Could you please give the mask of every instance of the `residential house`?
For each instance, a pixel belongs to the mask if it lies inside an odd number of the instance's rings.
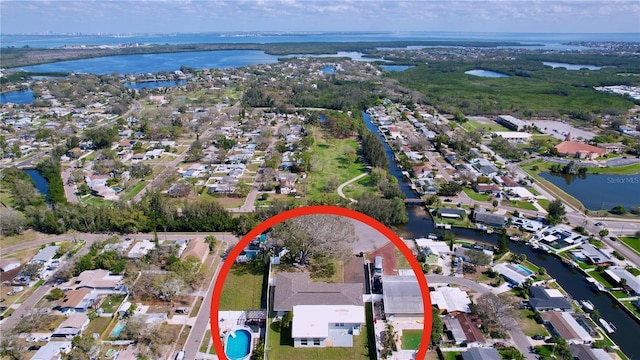
[[[493,266],[493,270],[497,272],[502,276],[509,282],[515,285],[520,285],[526,282],[533,274],[533,272],[519,265],[515,264],[501,263]]]
[[[437,210],[440,217],[456,219],[463,219],[466,217],[467,213],[465,209],[459,208],[441,208]]]
[[[560,291],[556,289],[550,289],[540,286],[533,286],[529,288],[529,303],[532,309],[539,312],[555,310],[556,311],[567,311],[572,310],[572,305]]]
[[[19,268],[21,264],[19,260],[11,258],[0,258],[0,272],[6,272]]]
[[[66,313],[86,312],[96,302],[98,298],[98,294],[94,291],[86,288],[74,290],[69,290],[65,293],[61,307],[61,312]]]
[[[480,330],[478,321],[478,317],[473,317],[468,313],[460,313],[455,316],[456,320],[458,321],[464,333],[465,339],[466,337],[465,343],[468,348],[481,347],[485,345],[486,341]]]
[[[398,317],[424,317],[424,308],[422,295],[416,277],[411,275],[407,276],[383,275],[382,274],[384,312],[387,317],[393,316]]]
[[[474,210],[472,218],[475,223],[484,224],[496,227],[503,227],[506,223],[506,217],[502,215],[491,213],[487,209],[479,207]]]
[[[507,176],[502,176],[498,178],[501,180],[501,185],[507,188],[516,187],[520,186],[519,185],[518,182]]]
[[[588,344],[592,343],[594,339],[589,334],[576,320],[571,313],[555,311],[542,312],[541,317],[544,322],[551,330],[551,332],[556,334],[564,339],[568,344]]]
[[[56,255],[59,248],[59,246],[47,246],[39,251],[30,261],[32,263],[41,263],[44,267],[48,266]]]
[[[467,293],[456,287],[449,287],[445,286],[436,288],[435,290],[430,292],[431,301],[440,311],[440,313],[454,314],[470,312],[470,308],[469,307],[471,303],[470,299]]]
[[[361,327],[365,320],[365,315],[364,306],[360,305],[294,305],[292,310],[293,312],[293,318],[291,326],[291,333],[294,343],[294,347],[353,347],[353,336],[360,334]]]
[[[156,243],[147,239],[136,242],[132,249],[131,249],[127,255],[128,258],[135,259],[140,259],[145,256],[148,252],[156,247]]]
[[[297,175],[292,173],[278,174],[278,185],[276,188],[276,193],[285,194],[289,194],[297,191],[296,190],[295,186]]]
[[[119,275],[111,275],[108,270],[100,269],[94,270],[86,270],[79,274],[74,283],[75,289],[86,289],[93,290],[101,294],[122,293],[126,293],[126,289],[123,283],[123,276]]]
[[[52,341],[39,348],[35,354],[31,358],[31,360],[58,360],[62,359],[62,354],[70,351],[72,346],[71,341]]]
[[[183,260],[190,256],[194,257],[203,263],[210,251],[209,246],[201,237],[197,237],[190,240],[189,241],[187,246],[180,256]]]
[[[501,190],[500,189],[499,187],[494,184],[485,184],[479,183],[475,185],[474,190],[479,193],[490,193],[494,195],[499,194]]]
[[[426,238],[419,238],[415,240],[416,244],[418,248],[425,250],[427,254],[442,255],[447,255],[451,253],[451,251],[448,243],[444,241],[438,241]]]
[[[519,186],[515,187],[513,187],[508,189],[507,193],[509,197],[512,197],[524,200],[531,200],[536,198],[529,190],[523,187]]]
[[[88,325],[90,321],[88,316],[83,313],[71,314],[65,321],[63,321],[53,333],[51,338],[72,338],[81,335]]]
[[[635,295],[640,295],[640,276],[635,276],[624,268],[620,267],[611,267],[605,270],[605,274],[615,283],[621,286],[626,288]]]
[[[611,257],[601,250],[588,243],[583,243],[578,251],[572,251],[571,253],[576,259],[590,264],[604,266],[609,266],[615,264]]]
[[[569,349],[574,359],[585,360],[611,360],[615,358],[611,356],[603,349],[597,348],[593,348],[589,345],[581,344],[570,344]]]
[[[363,283],[334,283],[312,282],[309,273],[305,272],[281,272],[276,275],[273,306],[273,310],[277,312],[281,315],[288,311],[292,311],[294,306],[301,305],[353,305],[358,306],[362,305]]]
[[[466,351],[462,353],[462,360],[500,360],[501,358],[500,354],[497,349],[491,348],[471,348]]]

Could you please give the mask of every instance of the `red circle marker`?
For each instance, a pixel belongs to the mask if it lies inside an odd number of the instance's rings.
[[[419,263],[405,243],[390,229],[378,221],[362,213],[345,208],[333,206],[308,206],[285,211],[270,218],[261,223],[244,236],[230,252],[224,262],[215,281],[210,308],[210,318],[211,332],[214,348],[219,359],[228,360],[226,356],[220,335],[218,311],[221,294],[224,286],[224,282],[235,260],[251,241],[272,227],[284,221],[300,216],[318,214],[337,215],[357,220],[370,226],[379,232],[395,244],[408,261],[416,276],[422,294],[424,318],[422,339],[418,350],[415,359],[425,359],[431,335],[432,313],[430,295],[428,285]]]

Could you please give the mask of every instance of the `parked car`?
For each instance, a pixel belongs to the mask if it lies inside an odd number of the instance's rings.
[[[537,334],[532,336],[532,338],[535,340],[544,340],[545,338],[545,336],[541,334]]]
[[[598,226],[602,226],[605,224],[602,222],[598,222],[594,225]]]
[[[28,338],[25,340],[28,342],[36,342],[39,340],[36,337],[32,336]]]

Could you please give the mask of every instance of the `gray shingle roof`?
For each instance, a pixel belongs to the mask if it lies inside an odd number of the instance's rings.
[[[548,309],[571,309],[572,307],[568,300],[563,297],[549,297],[544,287],[537,286],[529,287],[530,295],[529,302],[532,308],[538,311]]]
[[[462,353],[463,360],[500,360],[501,358],[499,353],[496,349],[490,348],[471,348]]]
[[[293,305],[362,305],[363,284],[359,283],[335,283],[311,282],[309,273],[303,272],[292,272],[288,273],[282,272],[277,274],[276,281],[273,307],[275,311],[292,311]]]

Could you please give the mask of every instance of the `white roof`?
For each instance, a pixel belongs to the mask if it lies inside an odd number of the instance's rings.
[[[39,349],[31,359],[34,360],[50,360],[56,358],[62,352],[68,352],[71,348],[71,341],[51,341],[46,344]]]
[[[549,297],[554,298],[561,297],[559,298],[564,298],[564,295],[557,289],[544,289],[544,290]]]
[[[590,342],[594,340],[589,334],[575,319],[570,313],[566,312],[562,312],[560,314],[565,321],[567,325],[571,327],[571,329],[575,332],[577,337],[586,342]]]
[[[525,132],[506,131],[504,132],[495,132],[496,136],[500,136],[504,138],[512,138],[527,139],[531,138],[532,135]]]
[[[328,337],[329,323],[355,323],[360,324],[365,322],[365,312],[363,306],[347,305],[295,305],[293,308],[292,333],[292,338],[324,338]]]
[[[471,302],[467,293],[455,287],[440,287],[434,291],[430,292],[432,304],[436,305],[441,310],[445,310],[449,312],[459,311],[460,312],[470,312],[469,306]]]
[[[630,272],[623,268],[610,268],[604,271],[612,278],[618,282],[622,279],[626,279],[626,285],[632,289],[635,293],[640,293],[640,277],[633,276]]]
[[[432,239],[423,238],[415,239],[416,245],[420,247],[430,249],[432,253],[437,254],[448,254],[451,252],[449,246],[446,241],[436,241]]]
[[[535,196],[530,191],[523,187],[514,187],[509,189],[510,192],[522,198],[534,198]]]
[[[516,271],[509,266],[509,264],[501,263],[494,266],[493,270],[506,277],[519,284],[524,283],[528,277],[528,276],[522,274]]]

